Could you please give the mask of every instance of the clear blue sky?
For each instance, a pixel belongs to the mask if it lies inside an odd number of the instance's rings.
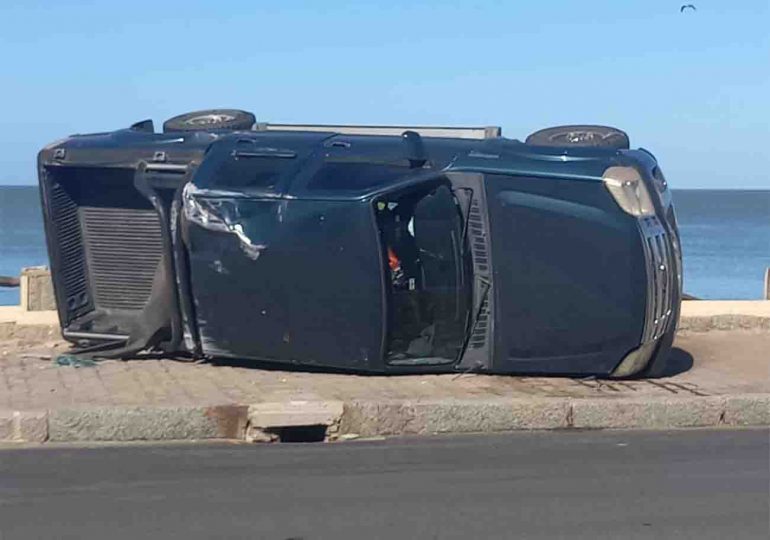
[[[679,14],[679,0],[515,1],[443,1],[387,0],[269,1],[216,0],[146,1],[0,0],[0,97],[4,106],[0,122],[0,184],[34,183],[35,153],[46,143],[71,133],[110,130],[150,117],[158,124],[174,114],[196,109],[227,106],[252,110],[262,121],[324,123],[499,124],[508,137],[524,138],[529,132],[549,125],[584,122],[614,124],[629,131],[633,144],[655,151],[672,185],[683,188],[770,188],[770,2],[766,0],[694,0],[699,11]]]

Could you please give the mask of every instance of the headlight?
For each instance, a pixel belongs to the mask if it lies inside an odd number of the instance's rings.
[[[627,213],[638,217],[655,215],[655,211],[648,191],[638,171],[634,167],[614,166],[607,169],[602,176],[605,185],[620,207]]]

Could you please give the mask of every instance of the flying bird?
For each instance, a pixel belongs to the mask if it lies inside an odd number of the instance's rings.
[[[691,4],[685,4],[680,7],[680,13],[683,13],[685,10],[690,9],[694,11],[697,11],[697,9],[695,5]]]

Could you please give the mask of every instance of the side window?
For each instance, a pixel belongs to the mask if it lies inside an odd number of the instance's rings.
[[[469,288],[468,269],[462,243],[462,218],[454,196],[448,187],[441,185],[430,190],[383,198],[376,202],[376,212],[387,265],[386,272],[390,276],[388,342],[387,361],[392,364],[433,363],[448,363],[456,359],[463,345],[469,307]]]
[[[318,173],[309,181],[307,189],[317,191],[345,191],[356,192],[379,186],[393,181],[409,174],[411,170],[405,166],[356,162],[335,162],[331,161],[325,163]]]

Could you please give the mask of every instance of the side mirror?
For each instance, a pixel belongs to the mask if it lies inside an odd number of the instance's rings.
[[[135,123],[131,125],[129,129],[133,131],[143,132],[150,133],[154,133],[154,124],[151,119],[147,119]]]

